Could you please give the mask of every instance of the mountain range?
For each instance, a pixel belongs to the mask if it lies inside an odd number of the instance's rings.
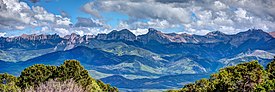
[[[74,33],[73,34],[62,37],[56,34],[48,35],[43,34],[39,35],[23,35],[16,37],[0,37],[0,73],[6,72],[11,74],[18,75],[25,68],[34,64],[39,64],[58,65],[62,64],[64,60],[71,59],[76,59],[80,61],[83,66],[87,69],[94,78],[101,79],[105,82],[124,90],[159,89],[170,89],[176,87],[182,87],[182,85],[205,77],[223,67],[228,66],[235,65],[239,63],[254,60],[258,60],[264,67],[275,55],[275,43],[274,32],[268,33],[260,29],[250,29],[246,31],[235,34],[226,34],[219,31],[210,32],[205,35],[199,35],[168,33],[163,33],[153,28],[149,28],[148,33],[137,36],[127,29],[119,30],[121,31],[114,30],[107,34],[89,35],[80,36]],[[137,88],[136,82],[139,84]]]

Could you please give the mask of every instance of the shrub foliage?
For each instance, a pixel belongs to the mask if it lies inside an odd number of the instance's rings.
[[[118,90],[117,88],[113,87],[108,84],[104,84],[104,83],[98,80],[93,79],[89,74],[87,70],[85,70],[83,66],[76,60],[66,60],[62,65],[58,66],[49,66],[41,64],[37,64],[29,67],[23,70],[18,78],[14,76],[4,73],[6,74],[0,74],[0,91],[9,92],[13,92],[30,89],[36,90],[40,88],[46,88],[40,86],[45,86],[47,83],[77,83],[72,86],[75,87],[81,87],[81,90],[85,92],[102,92],[100,91],[109,92],[117,92]],[[65,86],[69,86],[71,85],[67,85],[63,84],[65,85],[60,85],[61,87]],[[74,82],[68,81],[69,80],[73,80]],[[51,81],[53,80],[57,81],[55,82]],[[51,82],[46,82],[49,81]]]

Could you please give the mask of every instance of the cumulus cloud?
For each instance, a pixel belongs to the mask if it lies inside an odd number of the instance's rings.
[[[136,35],[140,35],[145,34],[148,32],[148,29],[144,29],[138,28],[130,31]]]
[[[153,27],[161,29],[168,29],[183,26],[182,31],[194,34],[206,34],[207,32],[220,30],[225,33],[232,34],[252,28],[260,28],[266,31],[274,31],[275,21],[275,0],[218,0],[220,1],[212,0],[201,0],[197,1],[183,0],[138,0],[140,1],[132,0],[115,1],[105,0],[98,0],[96,1],[87,3],[84,7],[83,10],[92,15],[97,16],[101,16],[101,12],[117,12],[128,15],[131,18],[127,21],[120,22],[117,28],[125,27],[133,29],[142,28],[146,28]],[[139,21],[141,20],[149,20],[147,21]]]
[[[30,29],[32,33],[41,34],[56,33],[62,36],[67,35],[73,33],[78,33],[82,35],[89,34],[105,33],[110,32],[106,29],[110,27],[101,21],[97,19],[87,18],[78,18],[78,20],[74,27],[70,19],[63,14],[59,15],[55,15],[55,14],[49,12],[42,7],[38,6],[31,6],[33,7],[28,6],[26,2],[21,2],[18,0],[0,0],[0,28],[1,36],[5,36],[9,31],[22,30],[26,29],[27,28],[32,28]],[[97,27],[98,28],[93,28],[93,27]],[[34,29],[34,28],[38,28],[39,29]]]
[[[156,2],[165,3],[186,3],[190,0],[155,0]]]
[[[65,18],[59,15],[55,15],[56,26],[68,26],[72,25],[72,23],[70,19],[66,17]]]
[[[22,2],[23,3],[20,3],[16,0],[0,0],[0,24],[1,28],[0,29],[17,29],[19,25],[20,26],[27,26],[33,19],[29,16],[31,15],[30,13],[31,11],[27,4]]]
[[[104,27],[105,26],[103,22],[98,20],[92,19],[94,18],[88,18],[78,17],[77,19],[77,23],[73,26],[78,27]]]
[[[47,12],[46,10],[43,9],[45,8],[38,6],[34,7],[32,7],[34,14],[35,12],[34,18],[38,19],[36,20],[47,21],[54,22],[55,20],[55,15]]]
[[[70,35],[68,34],[76,33],[82,36],[85,35],[95,35],[101,33],[109,33],[111,30],[105,28],[99,27],[55,27],[46,26],[42,27],[43,28],[37,30],[33,30],[33,33],[38,34],[54,34],[56,33],[60,35],[61,36]]]
[[[54,29],[60,36],[64,36],[71,33],[70,32],[70,31],[64,28],[54,28]]]
[[[213,8],[217,10],[219,10],[228,9],[229,7],[220,1],[214,1],[214,3]]]
[[[178,27],[180,25],[176,24],[171,24],[166,20],[152,19],[146,22],[136,21],[135,22],[129,21],[120,21],[117,28],[122,29],[126,28],[129,29],[133,30],[142,29],[154,28],[159,29],[174,28]]]
[[[19,0],[0,0],[0,30],[23,30],[23,29],[31,27],[31,28],[45,26],[59,26],[57,27],[64,26],[69,26],[69,24],[72,24],[68,18],[53,14],[47,11],[42,7],[38,6],[33,6],[31,7],[26,4],[28,3],[17,1]]]
[[[80,9],[84,12],[93,15],[89,18],[78,17],[75,24],[72,23],[70,18],[66,12],[60,10],[60,15],[53,14],[42,7],[36,5],[31,7],[27,5],[27,3],[17,0],[0,0],[0,31],[3,35],[4,32],[8,34],[8,30],[23,30],[27,28],[33,29],[37,27],[41,29],[35,32],[48,33],[46,32],[54,33],[58,33],[63,35],[70,34],[74,32],[83,35],[88,34],[107,33],[114,29],[122,29],[127,28],[137,35],[147,33],[147,28],[156,28],[160,30],[172,30],[176,28],[180,28],[179,33],[185,32],[193,34],[206,34],[207,32],[220,30],[225,33],[232,34],[252,28],[259,28],[268,31],[275,31],[275,0],[122,0],[124,1],[116,0],[95,0],[87,3]],[[126,20],[114,20],[118,22],[117,26],[105,24],[112,20],[107,18],[103,15],[109,12],[113,12],[128,16]],[[30,0],[34,3],[38,2],[40,0]]]
[[[95,16],[100,16],[97,14],[101,14],[97,12],[104,11],[108,11],[124,13],[133,18],[153,19],[167,20],[166,21],[173,23],[186,23],[190,22],[190,15],[189,11],[184,8],[177,7],[173,5],[160,3],[155,2],[151,1],[146,1],[142,2],[138,1],[132,1],[128,0],[120,1],[114,0],[116,1],[112,1],[106,0],[108,1],[96,1],[88,3],[85,5],[84,6],[84,11]]]
[[[93,2],[89,2],[91,3],[88,3],[84,5],[82,10],[85,12],[90,14],[98,18],[99,18],[102,16],[98,13],[100,12],[96,9],[95,8],[96,8]],[[94,8],[92,8],[93,6]]]
[[[4,35],[7,33],[4,32],[0,32],[0,37],[6,36]]]
[[[233,1],[224,0],[224,4],[225,3],[233,7],[243,8],[244,9],[256,16],[260,17],[264,19],[273,20],[274,22],[275,14],[275,1],[273,0],[231,0]]]

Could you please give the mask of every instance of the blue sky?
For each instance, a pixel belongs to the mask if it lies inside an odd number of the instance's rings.
[[[51,1],[49,2],[43,1],[35,3],[29,2],[31,1],[25,1],[31,6],[41,6],[45,8],[48,11],[52,13],[57,15],[61,15],[61,11],[62,13],[63,11],[68,14],[71,20],[71,22],[75,24],[77,21],[77,17],[83,17],[88,18],[95,17],[87,13],[83,12],[82,6],[89,2],[93,2],[93,0],[80,0],[76,2],[75,0],[57,0],[55,1]],[[127,20],[128,18],[128,16],[127,15],[115,12],[103,12],[101,13],[104,18],[105,19],[107,20],[106,23],[111,26],[114,27],[116,27],[118,24],[120,20]]]
[[[154,28],[163,32],[168,33],[174,32],[177,33],[185,33],[203,35],[212,31],[220,31],[229,34],[233,34],[253,28],[257,28],[262,29],[267,32],[274,31],[275,27],[275,0],[269,0],[261,1],[257,0],[234,0],[230,1],[226,0],[210,0],[204,1],[198,0],[174,0],[170,1],[164,0],[139,0],[135,1],[131,0],[0,0],[1,11],[0,14],[0,36],[17,36],[23,34],[52,34],[56,33],[64,36],[73,33],[77,33],[81,35],[86,35],[102,33],[107,33],[113,30],[118,30],[126,28],[131,30],[134,34],[138,35],[147,33],[147,28]]]
[[[40,6],[44,8],[49,12],[53,13],[54,14],[61,15],[61,12],[64,11],[69,15],[70,15],[71,19],[71,20],[74,24],[77,20],[75,19],[78,17],[91,17],[90,15],[81,11],[81,7],[85,4],[91,1],[89,0],[78,0],[77,2],[74,0],[54,0],[50,1],[46,2],[48,1],[43,1],[35,3],[30,2],[32,1],[27,0],[23,1],[25,2],[31,6]]]

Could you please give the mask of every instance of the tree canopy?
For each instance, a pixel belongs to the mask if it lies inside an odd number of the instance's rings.
[[[237,66],[229,66],[221,69],[216,73],[211,75],[209,79],[203,79],[199,80],[194,83],[192,83],[185,85],[182,89],[178,90],[170,90],[167,92],[232,92],[230,91],[237,92],[250,92],[252,91],[271,92],[275,91],[275,60],[272,60],[267,66],[265,70],[263,67],[257,62],[259,61],[253,61],[236,65]]]
[[[38,64],[28,67],[22,71],[20,76],[18,77],[13,76],[5,73],[6,74],[0,74],[0,91],[16,91],[25,90],[31,88],[42,88],[38,86],[44,85],[42,84],[45,83],[49,83],[46,81],[53,80],[57,81],[53,83],[65,83],[69,80],[75,81],[71,83],[78,83],[75,85],[80,85],[83,89],[86,92],[98,92],[102,91],[107,92],[117,92],[118,90],[117,88],[113,87],[108,84],[104,84],[102,81],[94,79],[89,75],[88,71],[84,69],[84,68],[80,63],[79,61],[75,60],[66,60],[62,65],[58,66],[51,66],[40,64]]]

